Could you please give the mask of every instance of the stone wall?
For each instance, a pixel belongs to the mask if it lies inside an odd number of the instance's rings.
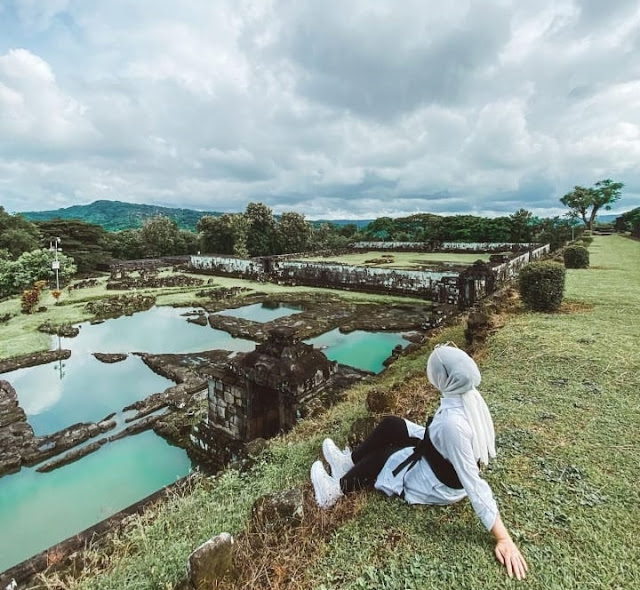
[[[192,256],[191,265],[194,270],[248,279],[269,280],[280,283],[305,285],[341,289],[350,289],[368,292],[417,296],[435,301],[447,302],[447,286],[458,274],[453,271],[444,272],[371,268],[331,263],[295,261],[279,257],[269,259],[269,272],[265,272],[263,264],[258,260],[219,256]]]
[[[550,253],[550,245],[546,244],[526,252],[504,263],[493,267],[492,270],[495,276],[497,284],[501,285],[517,276],[522,268],[528,263],[541,258],[545,255]]]
[[[225,275],[240,278],[258,280],[263,279],[265,275],[262,262],[258,259],[248,259],[229,256],[198,256],[192,255],[190,261],[190,266],[194,269],[214,274]]]
[[[325,263],[297,261],[278,261],[273,264],[272,276],[280,282],[335,288],[419,296],[436,301],[440,292],[438,285],[442,283],[443,279],[457,276],[456,272],[450,271],[446,272],[388,269],[354,266],[335,263]]]
[[[406,248],[424,251],[473,252],[524,252],[508,261],[494,266],[484,263],[477,263],[461,272],[447,271],[406,270],[355,266],[331,262],[325,263],[300,260],[292,260],[287,257],[271,257],[260,259],[243,259],[226,256],[191,256],[191,266],[196,270],[248,279],[268,280],[280,283],[419,297],[435,302],[467,307],[515,277],[523,265],[548,253],[550,245],[503,243],[471,243],[439,242],[436,249],[431,243],[417,242],[359,242],[355,247],[395,250]]]
[[[241,385],[227,382],[221,377],[213,376],[209,381],[208,400],[209,410],[208,414],[210,422],[214,424],[234,439],[244,439],[246,432],[245,418],[248,412],[247,403],[247,397]]]

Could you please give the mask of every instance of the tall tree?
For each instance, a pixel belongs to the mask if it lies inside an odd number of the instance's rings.
[[[244,214],[248,222],[247,248],[249,256],[259,256],[270,255],[276,253],[277,247],[277,228],[276,221],[270,208],[262,203],[249,203]]]
[[[309,246],[312,230],[311,224],[307,222],[304,215],[294,212],[283,212],[277,225],[278,249],[278,253],[294,253],[306,251]]]
[[[510,234],[509,238],[511,242],[521,243],[528,242],[532,242],[534,237],[535,224],[535,220],[531,212],[523,208],[521,208],[509,217]]]
[[[143,258],[145,255],[145,250],[141,230],[139,229],[128,229],[108,234],[108,248],[111,252],[114,258],[122,260],[131,260]]]
[[[214,216],[205,216],[200,219],[197,225],[197,229],[199,233],[200,248],[204,253],[231,254],[238,256],[247,256],[247,244],[248,222],[244,214],[239,213],[229,214],[225,213],[218,217]]]
[[[368,239],[377,240],[393,240],[396,229],[394,220],[389,217],[381,217],[371,222],[364,228],[364,232]]]
[[[36,222],[42,234],[42,245],[47,246],[52,238],[59,237],[61,247],[65,253],[73,257],[79,273],[86,273],[100,269],[105,270],[111,259],[110,247],[111,243],[109,235],[101,226],[74,219],[57,219]]]
[[[640,239],[640,206],[630,211],[626,212],[617,218],[615,222],[615,227],[616,231],[623,232],[630,231],[632,236]]]
[[[30,251],[39,247],[40,233],[36,225],[19,215],[12,215],[6,212],[2,206],[0,206],[0,249],[6,249],[10,254],[11,258],[16,259],[24,252]]]
[[[177,223],[171,219],[162,215],[158,215],[144,222],[141,232],[141,236],[144,244],[145,254],[150,257],[158,257],[176,254],[176,245],[179,239]]]
[[[569,217],[582,219],[587,229],[593,229],[593,225],[598,211],[603,207],[607,210],[611,210],[611,205],[619,200],[621,196],[621,191],[625,184],[618,182],[616,183],[609,179],[596,182],[592,188],[587,188],[580,186],[575,186],[573,190],[565,195],[560,199],[561,203],[570,208]]]

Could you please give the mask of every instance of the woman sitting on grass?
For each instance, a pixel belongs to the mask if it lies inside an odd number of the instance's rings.
[[[445,505],[454,503],[468,496],[476,513],[486,528],[491,531],[496,541],[495,556],[505,566],[510,577],[525,578],[528,567],[501,520],[491,489],[479,473],[479,462],[487,464],[490,457],[495,457],[495,439],[493,423],[485,402],[476,388],[482,380],[477,365],[464,351],[447,344],[436,347],[428,359],[427,372],[429,380],[442,394],[440,407],[425,427],[395,416],[386,416],[366,440],[352,452],[340,450],[331,439],[325,439],[322,446],[324,456],[331,469],[331,476],[327,473],[321,461],[316,461],[310,470],[317,504],[324,509],[333,506],[342,495],[363,488],[375,488],[390,496],[398,495],[411,504]]]

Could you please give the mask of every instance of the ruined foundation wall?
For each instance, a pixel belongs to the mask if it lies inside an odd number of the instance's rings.
[[[437,298],[440,291],[438,287],[442,282],[444,278],[457,276],[456,272],[441,272],[371,268],[330,263],[307,262],[301,261],[279,261],[274,264],[272,275],[276,280],[316,286],[339,288],[351,288],[357,290],[368,290],[421,296],[433,300]]]
[[[522,268],[528,263],[539,259],[543,256],[550,253],[550,244],[545,244],[518,256],[502,264],[496,266],[492,268],[497,285],[501,285],[510,280],[514,279],[519,273]]]
[[[509,251],[514,252],[528,250],[540,245],[536,243],[489,242],[448,242],[433,240],[425,242],[400,242],[396,241],[382,242],[378,241],[362,242],[357,242],[352,245],[353,249],[360,250],[406,251],[423,252],[478,253],[496,253]]]
[[[259,260],[239,258],[232,256],[198,256],[192,255],[190,261],[191,267],[197,270],[239,278],[258,280],[265,276],[262,264]]]
[[[267,264],[264,260],[247,259],[225,256],[191,256],[191,264],[194,269],[246,279],[270,280],[275,282],[378,293],[415,296],[436,302],[467,307],[515,277],[524,265],[548,253],[550,245],[502,243],[470,243],[442,242],[432,251],[469,252],[491,252],[518,251],[524,248],[532,247],[509,261],[493,267],[487,266],[469,273],[449,271],[444,272],[363,267],[336,263],[308,262],[280,257],[270,257],[268,263],[269,272],[264,271]],[[432,247],[428,242],[358,242],[355,247],[401,250],[403,246],[419,248]]]

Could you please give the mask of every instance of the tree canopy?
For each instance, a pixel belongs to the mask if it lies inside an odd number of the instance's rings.
[[[72,257],[79,273],[88,273],[98,269],[106,270],[112,256],[110,250],[111,244],[108,233],[100,226],[78,220],[66,219],[54,219],[49,221],[41,221],[36,223],[42,235],[42,246],[46,247],[51,239],[55,237],[60,237],[60,245],[64,253]]]
[[[596,182],[593,187],[587,188],[576,185],[572,191],[563,196],[560,200],[562,204],[570,208],[569,216],[573,218],[580,218],[584,223],[587,229],[592,230],[597,213],[603,207],[607,210],[611,210],[611,205],[618,201],[621,196],[621,192],[624,184],[620,182],[613,182],[610,178]]]
[[[32,251],[24,252],[15,260],[0,260],[0,296],[6,296],[18,293],[32,286],[37,281],[46,281],[51,287],[55,286],[54,273],[51,266],[55,255],[47,250],[37,249]],[[60,263],[59,277],[62,286],[76,273],[77,269],[72,258],[60,252],[57,257]]]
[[[20,215],[12,215],[6,212],[2,206],[0,206],[0,250],[6,250],[12,259],[17,259],[23,252],[35,249],[39,246],[40,240],[40,233],[36,225],[27,220]]]

